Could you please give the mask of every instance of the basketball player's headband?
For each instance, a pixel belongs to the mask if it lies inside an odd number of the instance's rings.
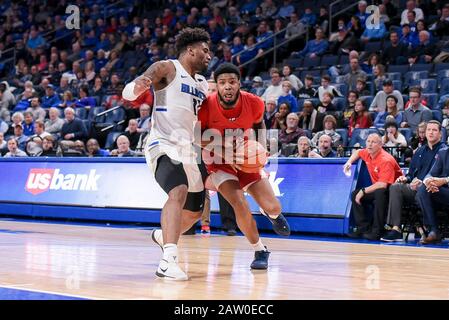
[[[224,63],[220,65],[219,65],[217,69],[214,72],[214,79],[216,83],[219,75],[226,73],[231,73],[236,74],[239,80],[240,80],[241,74],[240,76],[240,71],[238,67],[231,63]]]

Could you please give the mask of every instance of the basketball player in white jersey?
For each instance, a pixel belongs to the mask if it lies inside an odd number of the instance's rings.
[[[209,34],[201,28],[184,28],[176,38],[176,46],[178,54],[178,60],[159,61],[150,66],[144,73],[126,86],[123,91],[123,99],[133,101],[153,85],[155,96],[152,118],[152,126],[145,150],[147,163],[153,171],[157,182],[168,195],[168,199],[162,210],[161,217],[162,230],[153,230],[152,235],[153,240],[163,249],[163,257],[159,264],[156,275],[167,280],[188,280],[187,274],[178,266],[178,250],[177,245],[180,234],[190,229],[201,217],[205,194],[203,181],[207,172],[202,170],[193,146],[194,138],[194,127],[197,121],[197,112],[207,93],[208,86],[205,78],[198,74],[207,69],[210,59],[208,43],[210,39]]]

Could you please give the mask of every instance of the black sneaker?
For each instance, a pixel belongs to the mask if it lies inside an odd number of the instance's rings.
[[[367,240],[374,241],[378,241],[380,240],[380,236],[379,234],[370,232],[371,233],[363,233],[362,237]]]
[[[251,269],[256,269],[263,270],[268,268],[268,257],[269,259],[270,252],[266,250],[261,250],[263,251],[256,251],[255,253],[255,257],[252,263],[251,264]],[[264,248],[267,249],[267,247]]]
[[[260,210],[261,213],[269,219],[273,226],[273,230],[279,235],[284,236],[289,236],[290,234],[290,228],[288,223],[282,213],[276,218],[274,219],[272,218],[262,210]]]
[[[230,236],[235,236],[237,233],[238,232],[234,229],[228,229],[227,231],[227,235]]]
[[[391,242],[398,241],[403,241],[403,236],[402,232],[393,229],[389,231],[381,238],[381,241]]]
[[[356,239],[362,238],[364,233],[358,230],[351,232],[346,235],[351,238]]]

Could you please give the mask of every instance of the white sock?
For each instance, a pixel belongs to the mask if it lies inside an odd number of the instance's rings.
[[[167,260],[168,262],[172,262],[177,260],[178,252],[177,244],[169,243],[168,243],[163,246],[163,259]]]
[[[270,217],[272,219],[276,219],[280,214],[280,213],[276,215],[269,214],[265,212],[261,207],[260,209],[261,213],[266,215]]]
[[[263,244],[260,238],[259,238],[258,242],[254,244],[251,244],[253,247],[255,251],[265,251],[267,250],[265,246]]]
[[[158,242],[163,244],[164,243],[163,240],[163,234],[161,229],[156,229],[153,234],[154,234],[154,236],[157,241]]]

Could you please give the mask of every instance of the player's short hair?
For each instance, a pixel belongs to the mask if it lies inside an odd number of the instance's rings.
[[[240,71],[238,67],[231,63],[221,63],[214,72],[214,79],[216,83],[217,81],[218,76],[225,73],[229,73],[236,74],[238,79],[240,80],[241,74],[240,76]]]
[[[210,41],[210,37],[208,33],[204,29],[198,28],[189,28],[189,27],[180,31],[176,38],[176,49],[179,55],[186,50],[187,46],[192,45],[197,43],[206,42],[206,43]]]

